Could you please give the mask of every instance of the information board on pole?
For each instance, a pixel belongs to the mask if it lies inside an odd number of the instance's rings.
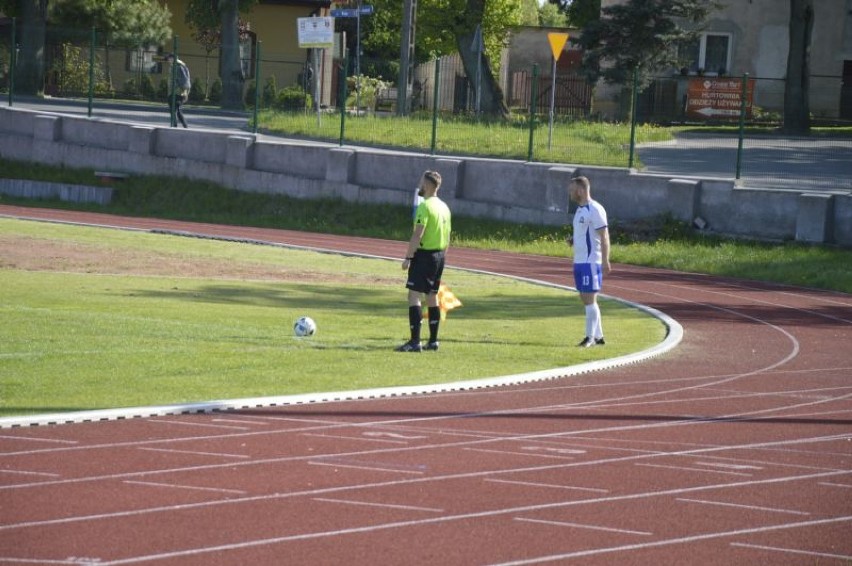
[[[334,46],[334,17],[310,17],[310,18],[297,18],[298,44],[300,48],[330,48]]]
[[[737,78],[691,78],[688,84],[686,112],[688,117],[699,119],[738,119],[743,102],[742,97],[742,80]],[[753,105],[754,79],[748,79],[746,90],[745,110],[747,119],[751,118]]]

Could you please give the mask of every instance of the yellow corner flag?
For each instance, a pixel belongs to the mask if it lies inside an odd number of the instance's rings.
[[[442,321],[446,320],[447,312],[455,308],[463,306],[462,302],[459,300],[445,284],[441,283],[437,296],[441,319]],[[428,311],[424,308],[423,313],[424,318],[428,316]]]

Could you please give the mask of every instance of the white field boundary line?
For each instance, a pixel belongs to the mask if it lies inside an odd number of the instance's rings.
[[[683,328],[677,321],[654,308],[601,293],[605,298],[619,302],[644,312],[661,321],[667,328],[666,338],[655,346],[632,354],[570,366],[511,375],[437,384],[378,388],[359,390],[221,400],[181,404],[68,412],[0,418],[0,429],[37,426],[107,421],[163,416],[197,414],[263,408],[388,398],[439,393],[464,391],[505,386],[511,386],[575,376],[638,363],[673,350],[683,340]],[[261,245],[339,255],[396,261],[399,258],[258,240],[158,229],[145,229],[20,217],[14,218],[54,223],[97,227]],[[572,287],[524,277],[512,276],[494,272],[450,266],[458,270],[508,278],[536,285],[574,291]]]

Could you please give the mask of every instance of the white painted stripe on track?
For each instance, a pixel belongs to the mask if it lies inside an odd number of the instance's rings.
[[[638,363],[663,354],[675,348],[683,339],[683,328],[677,321],[654,308],[611,296],[600,294],[605,298],[636,308],[661,321],[667,328],[666,337],[661,343],[642,351],[628,355],[570,366],[518,374],[438,384],[376,388],[371,389],[210,401],[195,403],[68,412],[0,418],[0,429],[37,426],[121,420],[161,416],[198,414],[249,409],[387,398],[471,390],[504,386],[510,386],[575,376]],[[153,229],[126,228],[127,230],[262,245],[355,257],[361,257],[396,261],[397,258],[251,239],[213,236],[194,232]],[[569,290],[573,288],[531,278],[512,276],[494,272],[454,267],[452,269],[507,278],[547,287]],[[55,221],[61,224],[92,226],[124,230],[117,226]]]
[[[791,554],[796,554],[815,557],[835,558],[847,561],[852,560],[852,555],[846,555],[836,554],[814,551],[809,551],[798,549],[785,548],[734,542],[730,544],[732,546],[762,550],[767,550]],[[820,562],[814,562],[817,564]]]

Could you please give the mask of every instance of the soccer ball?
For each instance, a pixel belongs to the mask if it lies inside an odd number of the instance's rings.
[[[306,316],[302,316],[295,321],[293,329],[296,336],[301,337],[312,336],[316,331],[316,324],[312,318]]]

